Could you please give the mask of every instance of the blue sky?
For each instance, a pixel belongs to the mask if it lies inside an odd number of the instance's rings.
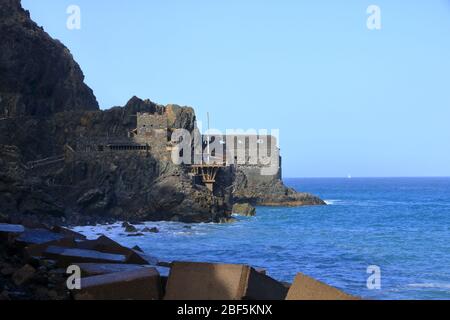
[[[217,1],[199,0],[159,1],[137,0],[130,1],[108,0],[22,0],[23,6],[31,12],[32,18],[52,36],[61,40],[70,50],[84,71],[87,84],[93,89],[102,108],[125,104],[133,94],[162,104],[173,103],[194,106],[199,120],[206,120],[206,112],[211,112],[211,126],[223,130],[227,128],[255,128],[280,129],[280,145],[283,157],[284,177],[396,176],[450,176],[450,2],[443,0],[414,1],[360,0],[299,1],[237,0]],[[368,30],[366,9],[373,3],[381,8],[382,30]],[[68,30],[66,9],[73,3],[81,8],[81,30]]]

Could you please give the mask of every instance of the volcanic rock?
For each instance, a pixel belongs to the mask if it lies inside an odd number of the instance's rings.
[[[36,272],[35,268],[29,265],[25,265],[20,269],[14,272],[12,278],[15,284],[15,285],[20,286],[24,284],[32,279]]]
[[[234,205],[232,210],[233,214],[236,214],[246,216],[255,216],[256,214],[256,209],[251,205],[247,203],[238,203]]]

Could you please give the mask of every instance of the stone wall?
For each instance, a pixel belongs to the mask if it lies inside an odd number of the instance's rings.
[[[133,141],[142,145],[149,145],[153,156],[159,159],[168,160],[170,159],[170,153],[168,150],[168,122],[167,113],[165,112],[162,114],[137,113],[137,127],[134,135],[133,136]]]
[[[145,134],[145,133],[154,129],[162,129],[167,130],[168,126],[168,120],[167,115],[166,113],[162,114],[157,114],[143,113],[139,112],[136,114],[137,118],[137,126],[138,134],[140,135]]]

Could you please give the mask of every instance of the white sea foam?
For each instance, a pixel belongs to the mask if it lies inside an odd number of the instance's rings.
[[[146,227],[150,228],[155,227],[159,229],[159,233],[150,233],[144,232],[144,236],[138,238],[156,238],[162,236],[198,236],[207,234],[210,226],[214,226],[214,224],[202,223],[192,225],[176,222],[145,222],[140,224],[135,225],[138,233],[142,231]],[[107,225],[85,226],[80,226],[72,228],[73,231],[79,232],[86,236],[89,239],[96,239],[98,236],[103,235],[116,239],[120,239],[124,242],[128,241],[127,234],[122,226],[122,222],[118,222],[116,223]]]
[[[408,287],[417,288],[427,288],[446,289],[450,289],[450,283],[412,283],[414,284],[409,284]]]
[[[334,205],[341,200],[324,200],[324,202],[328,205]]]

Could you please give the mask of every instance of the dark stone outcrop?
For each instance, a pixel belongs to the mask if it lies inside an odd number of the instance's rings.
[[[242,203],[248,202],[253,205],[268,206],[292,206],[315,205],[326,205],[324,201],[317,197],[308,193],[301,193],[284,185],[281,176],[281,170],[275,175],[260,175],[261,168],[257,166],[240,166],[235,170],[233,182],[233,193],[234,201]]]
[[[175,129],[181,128],[192,132],[195,128],[195,114],[193,108],[174,105],[164,106],[133,96],[125,106],[101,111],[91,90],[83,82],[83,74],[66,47],[54,40],[31,20],[28,12],[22,9],[19,0],[1,0],[0,5],[0,212],[0,219],[11,217],[14,222],[35,224],[44,222],[51,224],[87,224],[120,220],[134,222],[144,220],[167,220],[189,222],[229,222],[233,202],[248,202],[254,205],[290,205],[323,204],[320,199],[306,194],[300,194],[284,186],[279,175],[268,177],[259,176],[252,167],[222,168],[212,195],[203,184],[193,183],[188,167],[176,165],[160,153],[167,148],[162,143],[159,150],[151,150],[147,152],[86,152],[86,149],[118,141],[125,144],[133,143],[129,135],[136,127],[136,116],[138,112],[167,116],[168,134]]]
[[[256,210],[253,206],[248,203],[237,203],[235,204],[234,204],[232,209],[232,213],[235,214],[246,216],[255,216],[256,214]]]
[[[58,41],[51,38],[42,28],[37,26],[30,18],[29,12],[22,9],[20,0],[2,0],[0,6],[0,117],[37,116],[41,117],[68,110],[98,110],[98,104],[92,90],[84,84],[84,76],[79,66],[74,60],[68,49]]]
[[[50,216],[52,223],[62,222],[80,224],[119,219],[134,221],[143,220],[169,220],[191,222],[220,221],[228,216],[229,204],[220,189],[212,197],[205,186],[193,185],[187,168],[173,164],[170,159],[166,160],[155,158],[152,153],[144,155],[131,152],[115,154],[105,153],[101,154],[75,151],[68,151],[65,146],[75,146],[80,138],[90,141],[106,135],[118,137],[127,141],[127,132],[136,127],[136,118],[131,116],[137,110],[142,112],[154,109],[154,105],[148,103],[141,106],[129,103],[125,108],[116,107],[106,111],[84,112],[64,112],[45,119],[32,119],[20,122],[14,119],[0,125],[0,132],[5,133],[0,136],[0,209],[5,213],[21,216],[35,215]],[[47,166],[30,170],[25,168],[25,164],[31,160],[45,158],[66,153],[64,161]],[[178,123],[189,127],[195,115],[182,111],[183,119]],[[42,131],[39,140],[26,132]]]

